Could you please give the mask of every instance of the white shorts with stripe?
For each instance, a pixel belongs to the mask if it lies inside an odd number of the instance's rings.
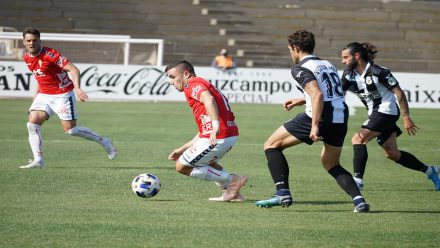
[[[76,105],[76,98],[74,93],[72,89],[72,91],[62,94],[58,94],[54,95],[38,93],[32,104],[29,109],[29,111],[36,110],[43,111],[47,113],[50,118],[55,112],[61,120],[77,120]]]
[[[198,167],[207,166],[213,162],[218,162],[226,153],[230,151],[237,141],[239,136],[235,136],[222,139],[218,139],[215,146],[210,144],[210,140],[206,138],[201,138],[184,151],[184,152],[180,157],[178,161],[187,166],[194,167]]]

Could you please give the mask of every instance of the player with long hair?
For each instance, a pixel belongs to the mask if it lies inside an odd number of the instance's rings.
[[[418,129],[411,118],[407,99],[398,82],[389,70],[374,63],[374,59],[378,50],[373,44],[367,42],[363,43],[355,42],[351,42],[342,49],[342,63],[348,67],[343,71],[342,81],[344,91],[351,89],[365,105],[368,111],[368,119],[363,123],[361,127],[353,136],[351,140],[354,152],[353,162],[354,174],[354,178],[359,188],[363,189],[364,185],[363,178],[368,157],[367,147],[367,143],[374,138],[384,151],[386,157],[391,160],[407,168],[425,173],[429,179],[433,181],[435,191],[440,190],[440,181],[438,177],[439,168],[435,166],[429,166],[419,160],[410,153],[399,149],[397,143],[397,137],[403,133],[396,123],[402,113],[404,127],[409,135],[415,135]]]

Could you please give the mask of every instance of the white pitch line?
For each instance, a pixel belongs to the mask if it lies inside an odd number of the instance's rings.
[[[88,141],[82,140],[44,140],[45,143],[77,143],[86,142]],[[153,141],[114,141],[114,143],[128,143],[147,144],[163,144],[163,142]],[[256,146],[261,147],[262,150],[263,148],[263,142],[261,143],[243,143],[239,142],[238,141],[237,146]],[[28,140],[22,139],[0,139],[0,142],[28,142]],[[379,149],[380,147],[376,145],[377,146],[372,146],[374,145],[368,147],[369,151],[371,149]],[[344,144],[343,149],[352,149],[352,145],[345,145]],[[432,151],[440,151],[440,147],[439,149],[432,149]],[[401,149],[407,150],[407,148],[401,147],[398,148]]]

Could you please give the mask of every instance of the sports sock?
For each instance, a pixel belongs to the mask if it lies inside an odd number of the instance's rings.
[[[340,164],[336,165],[327,172],[332,175],[336,180],[338,184],[346,193],[352,197],[353,200],[356,196],[361,196],[361,194],[353,179],[352,175],[340,165],[338,165]]]
[[[365,201],[363,197],[359,195],[359,196],[354,197],[353,200],[354,205],[356,206],[362,203],[365,203]]]
[[[227,183],[222,183],[215,181],[214,181],[215,183],[219,188],[226,189],[226,186],[228,185],[228,181]],[[227,172],[223,166],[222,170],[218,170],[221,172],[224,172],[229,174],[231,174]]]
[[[367,148],[365,144],[354,144],[353,147],[354,155],[353,160],[353,164],[354,176],[358,178],[362,179],[365,172],[366,165],[368,157],[368,155]]]
[[[27,127],[29,136],[28,137],[29,142],[31,149],[33,153],[34,161],[41,162],[43,161],[43,145],[41,133],[41,126],[28,122],[27,122]]]
[[[103,137],[93,131],[88,128],[76,126],[66,132],[68,134],[72,136],[76,136],[84,138],[88,140],[89,140],[100,143],[102,144],[103,138]]]
[[[288,189],[279,189],[281,190],[276,190],[276,195],[279,196],[290,196],[291,194],[290,190]]]
[[[272,148],[270,148],[265,150],[265,154],[268,162],[268,167],[274,182],[277,190],[285,189],[289,189],[289,167],[286,159],[284,155],[280,149]]]
[[[434,169],[432,166],[428,166],[427,170],[424,172],[427,176],[430,176]]]
[[[416,158],[415,156],[407,152],[403,151],[400,150],[401,154],[401,157],[396,161],[395,162],[407,168],[414,170],[420,171],[425,173],[428,169],[429,167],[427,166]]]
[[[201,167],[195,167],[190,174],[191,177],[197,178],[203,180],[210,181],[214,181],[224,185],[230,182],[232,178],[232,175],[227,172],[217,170],[211,167],[205,166]]]

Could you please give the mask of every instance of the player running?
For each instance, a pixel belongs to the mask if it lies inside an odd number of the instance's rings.
[[[369,212],[369,207],[356,186],[351,174],[340,165],[340,157],[345,136],[347,132],[348,109],[345,103],[340,81],[336,68],[329,62],[313,55],[315,44],[314,34],[305,30],[299,30],[287,37],[289,43],[288,48],[294,64],[291,73],[299,90],[304,93],[304,98],[287,100],[284,104],[284,108],[288,111],[297,106],[306,104],[305,112],[299,114],[294,118],[286,122],[275,131],[264,143],[265,154],[268,162],[268,166],[276,188],[275,197],[255,202],[257,206],[264,207],[280,206],[285,207],[290,206],[293,201],[289,185],[289,166],[283,153],[284,149],[304,142],[310,145],[321,140],[324,144],[321,154],[321,163],[330,175],[334,177],[339,186],[352,198],[354,205],[354,212]]]
[[[224,169],[218,162],[226,153],[230,151],[237,141],[239,134],[234,115],[225,96],[209,82],[201,78],[196,76],[193,66],[187,61],[183,60],[166,67],[165,71],[170,79],[170,83],[179,91],[184,92],[187,102],[192,109],[195,120],[199,130],[197,134],[192,140],[171,152],[168,159],[176,161],[176,171],[184,175],[207,181],[214,181],[223,190],[223,194],[219,197],[210,198],[209,201],[243,201],[244,197],[238,191],[247,183],[247,177],[228,173]]]
[[[404,127],[409,135],[415,135],[418,129],[410,117],[408,102],[403,91],[389,69],[374,64],[374,59],[377,52],[376,47],[369,43],[364,43],[352,42],[343,48],[342,53],[342,63],[346,65],[347,69],[343,72],[342,80],[344,92],[350,88],[357,94],[360,99],[368,109],[368,119],[364,122],[359,130],[353,135],[352,140],[354,152],[353,162],[354,174],[354,178],[359,188],[362,190],[364,185],[363,178],[366,166],[368,156],[366,144],[374,138],[384,151],[386,157],[407,168],[425,173],[429,179],[433,181],[435,191],[440,190],[440,179],[438,178],[439,168],[435,166],[429,166],[423,163],[410,153],[405,151],[399,150],[397,144],[397,138],[402,132],[396,124],[402,110]]]
[[[80,127],[76,125],[77,115],[75,94],[82,101],[86,101],[88,98],[87,94],[80,88],[80,73],[77,67],[54,49],[41,46],[40,33],[37,29],[29,27],[24,29],[23,34],[23,43],[27,51],[24,57],[24,60],[29,69],[34,75],[38,83],[36,94],[30,107],[27,125],[29,136],[29,142],[34,158],[29,164],[19,167],[24,169],[39,168],[43,168],[45,164],[43,157],[43,141],[41,133],[41,127],[44,122],[50,118],[53,114],[57,114],[61,121],[61,125],[66,133],[73,136],[78,136],[101,144],[107,152],[109,159],[116,159],[117,153],[110,139],[104,137],[85,127]],[[67,74],[70,73],[72,80]]]

